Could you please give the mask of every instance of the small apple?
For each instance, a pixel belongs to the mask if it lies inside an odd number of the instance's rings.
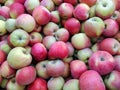
[[[51,12],[51,22],[58,23],[60,23],[60,16],[58,11],[56,10],[52,11]]]
[[[115,62],[115,66],[114,70],[116,70],[120,72],[120,55],[115,55],[114,58]]]
[[[64,71],[62,75],[62,77],[67,78],[70,74],[70,67],[69,63],[65,62],[64,61],[65,66]]]
[[[23,4],[25,3],[25,0],[14,0],[14,2],[17,2]]]
[[[55,5],[59,5],[64,1],[62,0],[51,0],[53,1]]]
[[[97,2],[97,0],[79,0],[80,3],[84,3],[90,6],[90,7],[96,4]]]
[[[100,46],[99,43],[95,43],[92,47],[93,48],[91,48],[93,52],[95,52],[99,50],[100,50]]]
[[[0,50],[0,65],[5,61],[7,56],[5,52],[2,50]]]
[[[120,12],[118,11],[114,11],[114,12],[111,17],[111,19],[116,20],[120,26]]]
[[[71,63],[69,62],[73,61],[73,57],[72,56],[70,57],[65,58],[62,60],[66,63]]]
[[[63,0],[64,2],[72,4],[74,7],[76,5],[78,1],[76,0]]]
[[[4,89],[7,87],[7,82],[8,84],[9,79],[5,78],[2,78],[2,82],[0,83],[0,87]]]
[[[70,42],[66,42],[66,44],[68,48],[69,55],[67,56],[72,57],[74,53],[74,51],[75,51],[73,46]]]
[[[5,21],[1,20],[0,21],[0,36],[2,36],[6,34],[7,32],[5,24]]]
[[[96,4],[92,6],[89,11],[89,16],[90,18],[95,17],[95,12]]]

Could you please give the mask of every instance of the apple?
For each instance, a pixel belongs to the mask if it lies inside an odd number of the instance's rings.
[[[31,53],[36,61],[40,61],[44,60],[47,56],[47,51],[45,47],[42,43],[37,43],[33,45],[31,51]]]
[[[63,59],[64,62],[69,64],[72,60],[73,62],[73,57],[71,57],[73,56],[69,57]]]
[[[55,77],[60,76],[64,73],[65,65],[63,61],[58,59],[59,60],[52,60],[47,63],[46,68],[48,75],[51,76]]]
[[[97,16],[103,19],[107,19],[107,18],[111,17],[115,10],[115,5],[113,1],[111,0],[99,0],[97,4],[96,5],[95,13],[96,15]]]
[[[63,78],[67,78],[70,74],[70,67],[69,63],[65,62],[64,61],[65,66],[64,71],[62,75]]]
[[[115,62],[115,66],[114,70],[116,70],[120,72],[120,55],[115,55],[114,58]]]
[[[36,25],[35,19],[30,15],[28,14],[23,14],[19,15],[16,19],[16,26],[17,28],[21,28],[25,30],[27,32],[32,32],[34,29]]]
[[[50,21],[51,17],[49,10],[45,7],[41,5],[40,5],[34,9],[32,15],[36,21],[39,25],[44,25],[48,23]]]
[[[105,23],[104,22],[101,18],[97,17],[93,17],[88,19],[84,22],[84,27],[83,25],[85,34],[89,36],[90,37],[97,37],[101,36],[101,35],[103,32],[105,27]]]
[[[17,70],[15,78],[17,83],[20,85],[29,85],[30,84],[35,80],[36,76],[36,69],[32,66],[27,66],[25,67],[24,67],[20,69]]]
[[[79,21],[80,20],[78,20],[75,18],[70,18],[66,20],[64,26],[69,32],[72,36],[73,35],[79,32],[81,27],[81,25]]]
[[[116,10],[119,10],[120,8],[120,4],[119,6],[120,0],[111,0],[114,2]]]
[[[5,61],[7,56],[5,52],[2,50],[0,50],[0,65]]]
[[[54,4],[59,6],[63,1],[64,0],[51,0],[55,3]]]
[[[25,89],[25,85],[20,85],[16,82],[15,78],[11,78],[8,82],[6,88],[6,90],[24,90]]]
[[[90,7],[96,4],[97,2],[97,0],[79,0],[80,3],[84,3],[90,6]]]
[[[72,4],[73,6],[77,4],[78,1],[76,0],[63,0],[64,2]]]
[[[114,11],[114,12],[111,17],[111,19],[116,20],[120,26],[120,12],[118,11]]]
[[[120,32],[119,32],[113,37],[117,40],[120,41]]]
[[[1,20],[0,21],[0,36],[2,36],[6,34],[7,32],[5,24],[5,21]]]
[[[104,82],[105,82],[106,87],[110,90],[119,90],[120,88],[119,83],[120,85],[120,72],[115,70],[113,70],[109,75],[105,76]]]
[[[67,48],[68,46],[69,55],[67,56],[72,57],[74,55],[74,51],[75,51],[73,46],[70,42],[66,42]]]
[[[79,80],[77,79],[71,79],[67,81],[66,81],[63,87],[63,90],[80,90],[79,84]]]
[[[99,43],[95,43],[91,48],[93,52],[95,52],[99,50],[100,50],[100,46]]]
[[[90,18],[95,17],[95,14],[96,4],[92,6],[89,11],[89,16]]]
[[[103,50],[108,52],[113,55],[115,55],[118,51],[120,47],[120,44],[116,39],[112,38],[107,38],[103,40],[100,42],[100,50]]]
[[[0,84],[2,84],[3,79],[1,75],[0,76]]]
[[[10,79],[2,78],[2,82],[0,83],[0,87],[4,89],[5,89],[9,80]]]
[[[56,10],[52,11],[51,12],[51,22],[58,23],[60,23],[60,16],[58,11]]]
[[[10,7],[14,2],[14,0],[6,0],[6,2],[4,4],[5,6]]]
[[[105,85],[103,81],[101,76],[99,75],[100,74],[93,70],[89,70],[85,72],[80,76],[79,80],[80,90],[106,90]]]
[[[35,82],[32,82],[32,83],[28,85],[27,90],[48,90],[47,87],[47,83],[44,79],[40,78],[37,78],[33,81]]]
[[[52,77],[49,79],[47,84],[48,90],[62,90],[63,86],[65,82],[63,77],[59,76],[60,77]]]
[[[21,47],[16,47],[12,49],[9,53],[7,57],[7,61],[10,66],[15,69],[19,69],[24,67],[30,65],[32,61],[32,56],[31,55],[25,48]]]
[[[14,2],[17,2],[23,4],[25,3],[25,0],[14,0]]]
[[[66,46],[65,42],[61,41],[56,41],[56,42],[52,44],[48,52],[48,57],[51,59],[63,59],[69,56],[67,55],[69,54],[67,44]],[[64,52],[63,53],[63,51],[64,51]]]
[[[73,11],[73,13],[74,17],[78,19],[79,20],[84,20],[88,19],[89,15],[89,11],[90,7],[86,4],[85,3],[81,3],[77,5]]]
[[[50,77],[47,72],[46,65],[47,65],[49,61],[47,60],[43,60],[45,61],[41,61],[37,63],[35,67],[36,67],[37,75],[42,78],[44,79],[48,79]]]
[[[115,61],[112,55],[106,51],[96,51],[96,53],[95,51],[89,59],[88,62],[90,69],[97,71],[100,75],[105,75],[109,73],[114,69],[115,65]]]
[[[76,33],[78,34],[74,34],[71,38],[71,42],[74,48],[78,50],[85,48],[87,48],[91,46],[91,42],[88,36],[84,33]]]

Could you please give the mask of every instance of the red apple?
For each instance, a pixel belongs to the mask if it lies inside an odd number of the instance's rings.
[[[114,56],[115,62],[115,68],[114,69],[120,72],[120,55],[116,55]]]
[[[92,6],[96,4],[97,0],[79,0],[80,3],[85,3],[91,7]]]
[[[63,0],[64,2],[69,3],[73,5],[76,5],[78,1],[76,0]]]
[[[14,2],[16,2],[24,4],[25,0],[14,0]]]
[[[7,56],[5,52],[2,50],[0,50],[0,65],[5,61]]]
[[[60,16],[58,11],[56,10],[52,11],[51,12],[51,22],[58,23],[60,23]]]

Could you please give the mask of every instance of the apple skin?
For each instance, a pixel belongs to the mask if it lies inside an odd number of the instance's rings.
[[[79,20],[86,20],[89,16],[89,11],[90,7],[86,4],[85,3],[81,3],[77,5],[73,11],[73,13],[74,17],[78,19]]]
[[[120,41],[120,32],[119,32],[113,37],[117,40]]]
[[[62,90],[63,86],[65,82],[63,77],[59,76],[60,77],[52,77],[49,79],[47,84],[48,90]]]
[[[17,29],[13,31],[10,35],[10,43],[15,47],[23,47],[28,45],[29,43],[30,38],[28,33],[25,31],[21,29]]]
[[[90,18],[95,17],[95,12],[96,4],[92,6],[89,11],[89,16]]]
[[[62,59],[63,59],[69,56],[67,55],[69,54],[67,44],[66,46],[65,42],[61,41],[56,41],[56,42],[52,44],[49,50],[48,55],[50,59],[59,59],[57,58]],[[64,52],[63,53],[63,51],[64,51]]]
[[[79,32],[81,27],[81,25],[79,21],[80,20],[78,20],[75,18],[71,18],[67,20],[66,19],[64,26],[69,32],[72,36],[73,35]]]
[[[120,0],[111,0],[114,2],[116,10],[119,10],[120,8],[120,4],[119,6]]]
[[[6,34],[7,32],[5,24],[5,21],[1,20],[0,21],[0,36],[2,36]]]
[[[0,83],[0,87],[4,89],[5,88],[7,88],[7,84],[9,80],[10,79],[2,78],[2,82]]]
[[[51,0],[55,3],[54,4],[59,6],[63,1],[64,0]]]
[[[89,36],[90,37],[98,37],[103,33],[105,26],[104,22],[101,18],[97,17],[94,17],[90,18],[84,22],[84,27],[83,25],[85,34]]]
[[[104,19],[105,27],[105,28],[103,32],[103,35],[107,37],[111,37],[115,36],[118,32],[119,30],[119,26],[117,22],[118,21],[116,21],[112,19],[106,19],[105,21]]]
[[[79,79],[79,78],[83,72],[84,73],[86,70],[87,72],[87,68],[86,64],[82,61],[78,60],[75,60],[71,61],[70,65],[70,69],[72,77],[75,79]]]
[[[115,62],[115,66],[114,70],[116,70],[120,72],[120,55],[115,55],[114,58]]]
[[[103,81],[101,76],[99,75],[100,74],[93,70],[89,70],[85,72],[80,76],[79,80],[80,90],[106,90],[105,85]]]
[[[18,28],[22,28],[27,32],[32,32],[34,29],[36,25],[36,23],[34,19],[31,15],[27,14],[23,14],[19,15],[16,19],[16,27]],[[29,22],[29,23],[28,24],[28,22]]]
[[[36,69],[32,66],[26,66],[28,67],[24,67],[22,68],[17,70],[15,78],[17,83],[20,85],[29,85],[30,84],[35,80],[36,76]]]
[[[75,51],[73,46],[70,42],[66,42],[67,48],[68,46],[69,55],[67,56],[72,57],[74,53],[74,51]]]
[[[32,61],[32,56],[31,55],[25,48],[21,47],[16,47],[12,49],[9,53],[7,57],[7,61],[10,66],[15,69],[19,69],[24,67],[30,65]]]
[[[65,3],[60,4],[58,8],[59,14],[60,15],[62,19],[67,19],[72,17],[73,12],[74,8],[73,5],[69,4],[71,3],[67,3],[63,2]]]
[[[104,80],[106,87],[110,90],[119,90],[120,88],[119,84],[120,86],[120,72],[115,70],[113,70],[107,77],[106,75]]]
[[[25,3],[25,0],[14,0],[14,2],[17,2],[23,4]]]
[[[78,1],[76,0],[63,0],[64,2],[72,4],[74,7],[76,5]]]
[[[77,79],[71,79],[67,81],[66,81],[63,87],[63,90],[80,90],[79,84],[79,80]]]
[[[36,21],[39,25],[44,25],[48,23],[50,21],[51,17],[49,10],[43,6],[40,5],[34,9],[32,15],[35,19]]]
[[[71,39],[71,42],[74,48],[76,48],[78,50],[85,48],[87,48],[91,46],[91,43],[89,37],[84,33],[76,33],[78,34],[74,34]],[[81,42],[80,43],[80,41],[81,41]]]
[[[116,39],[112,38],[107,38],[103,40],[100,42],[100,50],[103,50],[108,52],[113,55],[115,55],[118,51],[120,47],[120,44]]]
[[[47,72],[46,66],[49,61],[47,60],[43,60],[45,61],[41,61],[37,63],[35,67],[36,67],[37,75],[42,78],[44,79],[48,79],[50,77]]]
[[[40,78],[37,78],[33,81],[35,82],[32,82],[32,83],[28,85],[27,90],[48,90],[47,87],[47,83],[44,79]]]
[[[112,0],[99,0],[97,4],[96,5],[95,13],[96,15],[97,16],[103,19],[108,19],[106,18],[112,17],[110,16],[114,13],[115,9],[115,5]]]
[[[40,61],[44,60],[47,56],[47,51],[45,47],[42,43],[36,43],[36,44],[32,46],[31,53],[36,61]]]
[[[6,90],[24,90],[25,88],[25,86],[24,85],[20,85],[16,82],[15,78],[11,78],[8,82],[6,88]]]
[[[69,63],[65,62],[64,61],[65,66],[64,71],[62,75],[63,78],[67,78],[70,74],[70,67]]]
[[[90,69],[97,71],[100,75],[105,75],[109,73],[114,69],[115,65],[115,61],[112,55],[106,51],[96,51],[96,53],[95,51],[89,59],[88,62]]]
[[[51,76],[55,77],[60,76],[64,73],[65,66],[64,62],[58,59],[59,60],[52,60],[47,63],[46,68],[48,75]]]
[[[93,48],[91,48],[93,52],[95,52],[99,50],[100,50],[100,46],[99,43],[95,43],[92,47]]]
[[[0,65],[5,61],[7,56],[5,52],[2,50],[0,50]]]
[[[96,4],[97,0],[79,0],[80,3],[84,3],[91,7],[92,6]]]

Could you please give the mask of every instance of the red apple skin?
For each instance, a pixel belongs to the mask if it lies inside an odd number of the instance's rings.
[[[114,56],[115,62],[115,66],[114,70],[116,70],[120,72],[120,55],[116,55]]]
[[[79,0],[79,2],[84,3],[85,3],[91,7],[92,6],[96,4],[97,0]]]
[[[64,2],[72,4],[73,6],[77,4],[77,0],[63,0]]]
[[[44,25],[48,23],[50,21],[51,17],[50,13],[47,8],[44,8],[46,7],[39,5],[41,6],[36,7],[33,11],[32,15],[35,19],[38,24],[40,25]]]
[[[105,75],[109,73],[114,69],[115,65],[115,61],[112,55],[109,53],[105,51],[96,51],[96,53],[95,51],[89,59],[88,62],[90,69],[97,71],[100,75]]]
[[[24,4],[25,0],[14,0],[14,2],[18,2],[19,3]]]
[[[105,85],[102,79],[102,78],[96,71],[92,70],[89,70],[85,72],[81,75],[79,80],[80,90],[106,90]]]
[[[72,77],[76,79],[80,79],[79,78],[83,72],[84,73],[86,70],[87,72],[87,67],[85,63],[83,61],[77,60],[73,60],[70,64],[70,69]]]
[[[5,52],[2,50],[0,50],[0,65],[5,61],[7,56]]]
[[[48,54],[48,55],[50,59],[59,59],[57,58],[62,59],[63,59],[69,56],[67,55],[69,54],[67,45],[62,41],[58,41],[54,43],[53,43],[50,48]],[[64,51],[64,52],[63,53],[63,51]]]
[[[115,55],[118,51],[120,47],[120,44],[116,39],[112,38],[107,38],[103,40],[100,42],[100,50],[103,50],[108,52],[113,55]]]
[[[80,20],[78,20],[75,18],[71,18],[66,21],[65,22],[64,27],[68,30],[71,35],[73,35],[79,32],[81,27],[81,25],[79,21]]]
[[[22,68],[17,71],[16,74],[15,78],[17,83],[20,85],[29,85],[30,84],[35,80],[36,76],[36,69],[32,66],[28,66],[23,68]]]
[[[32,82],[29,86],[28,84],[27,90],[48,90],[47,87],[47,83],[44,79],[40,78],[37,78],[33,81],[35,82]]]
[[[75,8],[73,12],[74,17],[78,19],[79,20],[86,20],[89,16],[89,11],[90,7],[86,4],[85,3],[81,3],[79,4],[75,7]]]
[[[119,25],[118,25],[117,21],[116,21],[112,19],[108,19],[104,20],[104,22],[106,26],[103,32],[103,35],[107,37],[112,37],[116,35],[118,33],[119,29]]]
[[[31,53],[36,61],[40,61],[45,59],[47,56],[47,51],[45,47],[42,43],[36,43],[36,44],[32,46]]]

